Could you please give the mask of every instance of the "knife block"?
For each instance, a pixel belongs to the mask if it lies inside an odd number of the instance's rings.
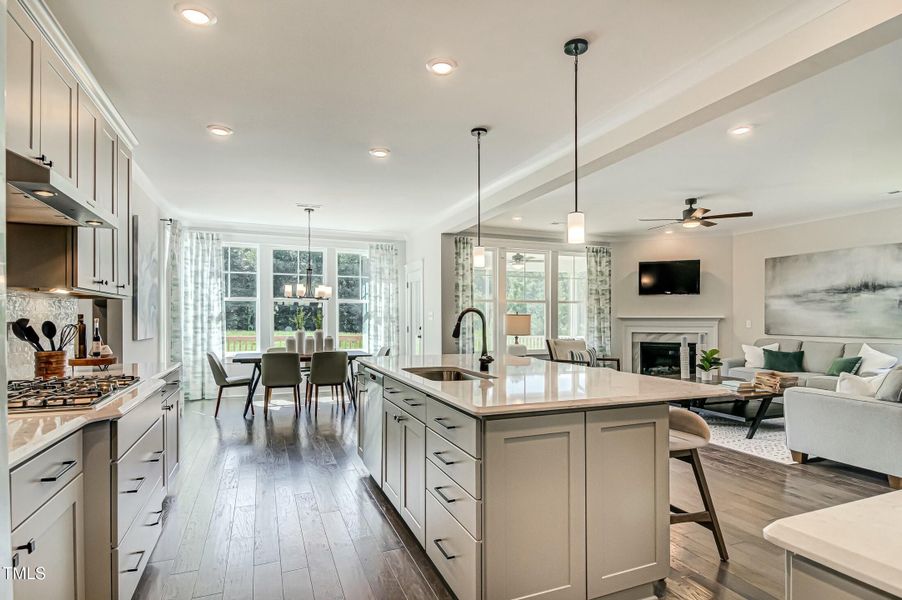
[[[66,351],[48,351],[46,352],[35,352],[34,356],[35,358],[34,377],[40,379],[47,379],[55,377],[64,377],[66,365]]]

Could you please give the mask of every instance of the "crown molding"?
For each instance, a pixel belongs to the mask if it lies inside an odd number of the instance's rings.
[[[75,75],[81,87],[111,124],[119,137],[125,141],[132,150],[140,143],[137,138],[94,76],[91,70],[43,0],[8,0],[18,1],[35,22],[52,47],[58,52]]]

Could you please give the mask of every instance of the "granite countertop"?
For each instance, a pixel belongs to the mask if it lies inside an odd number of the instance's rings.
[[[135,387],[127,389],[102,403],[83,410],[66,410],[16,413],[8,415],[8,458],[10,469],[14,467],[90,423],[120,418],[164,386],[163,378],[179,367],[178,363],[170,365],[147,363],[134,363],[122,365],[114,365],[106,372],[88,368],[77,368],[76,376],[102,375],[114,373],[137,374],[142,380]]]
[[[404,370],[408,368],[435,366],[450,366],[479,373],[479,364],[477,355],[394,356],[375,358],[358,358],[358,362],[437,398],[474,416],[487,416],[549,411],[665,403],[669,401],[733,396],[731,391],[719,386],[633,374],[606,368],[591,368],[576,364],[552,362],[533,358],[499,354],[489,368],[490,379],[442,382],[429,380]]]
[[[764,538],[780,547],[893,595],[902,596],[902,511],[902,491],[898,491],[778,520],[763,529]]]

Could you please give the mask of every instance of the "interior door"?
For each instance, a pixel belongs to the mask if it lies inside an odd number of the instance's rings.
[[[422,260],[407,265],[405,269],[406,275],[406,287],[407,327],[406,331],[407,353],[411,355],[424,355],[423,320],[423,273]]]

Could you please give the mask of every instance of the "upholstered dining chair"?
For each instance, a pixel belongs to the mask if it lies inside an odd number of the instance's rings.
[[[287,348],[284,346],[274,346],[267,348],[266,352],[268,353],[277,352],[287,352]]]
[[[332,397],[337,401],[340,394],[342,411],[345,412],[345,385],[348,356],[346,351],[315,352],[312,357],[305,396],[305,403],[309,405],[310,401],[314,401],[314,413],[318,414],[318,404],[319,388],[325,386],[332,387]]]
[[[378,358],[378,357],[382,357],[389,356],[391,349],[391,347],[387,345],[380,347],[375,356]]]
[[[581,361],[574,361],[571,357],[571,352],[587,352],[587,346],[585,340],[579,339],[557,338],[546,338],[546,346],[548,350],[550,360],[554,362],[577,362],[584,365]],[[616,357],[604,356],[596,356],[596,365],[588,365],[591,366],[605,366],[608,364],[613,364],[616,370],[620,370],[620,359]]]
[[[710,430],[706,422],[697,414],[682,408],[670,407],[669,422],[670,426],[669,447],[670,458],[675,458],[691,465],[704,508],[703,511],[690,513],[671,504],[670,524],[689,523],[698,523],[712,532],[721,560],[729,561],[728,552],[715,510],[699,456],[698,449],[707,445],[710,439]]]
[[[223,364],[217,355],[212,352],[207,352],[206,355],[215,382],[218,387],[218,392],[214,415],[217,419],[224,388],[245,387],[249,388],[251,381],[251,377],[233,376],[228,376]]]
[[[299,413],[300,404],[299,388],[302,378],[299,368],[299,354],[282,351],[280,352],[268,352],[263,354],[261,360],[261,383],[264,387],[264,415],[268,415],[268,406],[274,388],[292,388],[293,393],[296,417]]]

